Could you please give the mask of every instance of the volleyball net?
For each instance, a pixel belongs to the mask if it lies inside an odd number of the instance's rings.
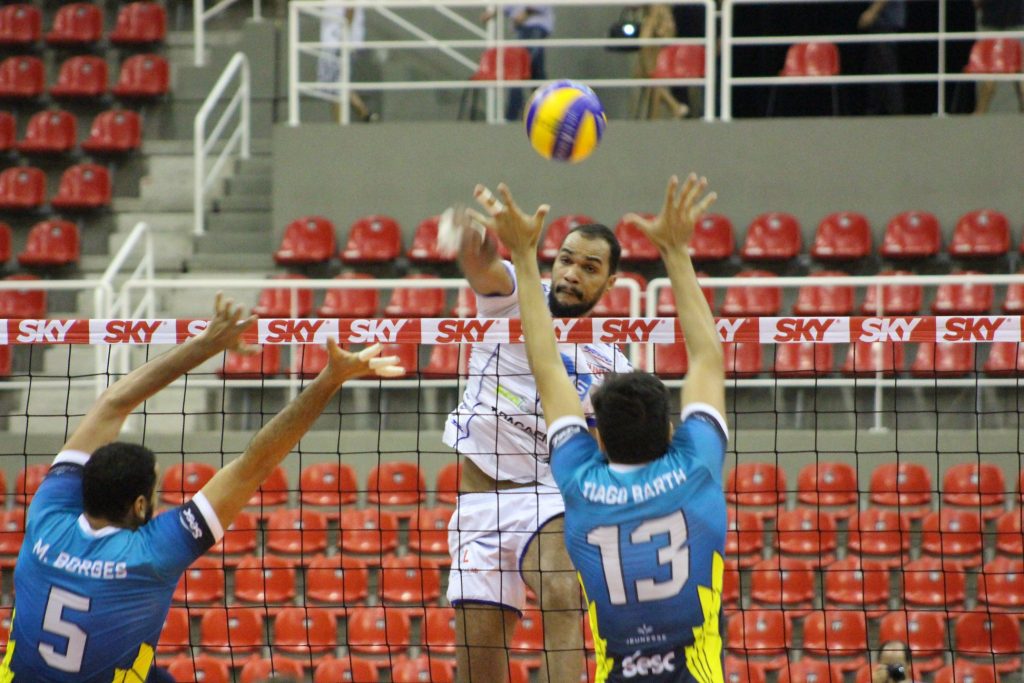
[[[970,316],[718,318],[727,366],[727,418],[732,432],[724,475],[729,518],[723,602],[727,681],[862,681],[885,642],[905,642],[910,652],[910,679],[920,681],[1021,680],[1022,643],[1018,615],[1024,606],[1024,534],[1022,530],[1024,340],[1020,316]],[[272,673],[313,681],[447,681],[453,678],[455,655],[454,613],[445,599],[449,563],[447,526],[456,500],[458,457],[441,443],[441,431],[469,376],[468,353],[473,344],[522,343],[519,321],[457,318],[391,319],[260,319],[245,340],[262,347],[255,357],[217,357],[146,403],[127,423],[124,439],[143,442],[158,454],[160,505],[177,505],[195,492],[324,365],[328,337],[353,347],[380,341],[404,360],[405,378],[350,381],[216,546],[184,574],[158,647],[158,660],[179,680],[256,681]],[[13,604],[12,571],[22,540],[27,504],[63,441],[103,388],[139,364],[202,331],[206,322],[197,319],[51,320],[0,320],[0,423],[3,429],[0,561],[5,622]],[[686,374],[682,332],[673,318],[584,318],[554,322],[558,341],[569,344],[618,343],[637,367],[654,372],[677,388]],[[508,639],[511,681],[535,680],[544,651],[543,622],[535,597]],[[592,642],[582,614],[579,621],[594,681]]]

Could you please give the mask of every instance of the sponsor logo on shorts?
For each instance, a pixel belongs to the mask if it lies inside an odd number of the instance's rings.
[[[657,675],[675,671],[674,660],[676,653],[671,651],[664,653],[658,653],[650,655],[642,655],[640,651],[635,651],[632,655],[623,659],[622,666],[622,673],[624,678],[632,678],[638,676]]]

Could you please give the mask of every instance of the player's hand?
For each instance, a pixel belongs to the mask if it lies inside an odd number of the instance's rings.
[[[231,298],[225,298],[221,291],[215,295],[215,314],[204,331],[199,338],[203,343],[208,344],[217,351],[226,350],[232,351],[246,355],[251,355],[259,351],[259,347],[245,344],[242,340],[242,335],[256,322],[257,316],[253,314],[244,319],[244,307],[235,304]]]
[[[535,258],[540,236],[543,229],[545,220],[550,208],[547,204],[541,205],[532,216],[525,214],[515,202],[507,186],[502,182],[498,187],[500,200],[487,188],[482,185],[477,185],[474,191],[474,196],[487,214],[486,216],[476,211],[468,211],[471,218],[482,225],[495,231],[500,239],[511,252],[514,260],[518,257]]]
[[[328,355],[328,364],[322,372],[328,375],[339,384],[349,380],[371,374],[381,377],[389,378],[402,376],[405,372],[397,356],[380,356],[381,344],[375,344],[355,353],[349,352],[340,348],[334,339],[328,339],[327,345]]]
[[[634,213],[627,214],[624,219],[637,225],[655,245],[662,254],[670,253],[686,249],[694,233],[695,227],[702,216],[718,197],[714,192],[705,194],[708,184],[706,178],[698,178],[692,172],[687,178],[680,192],[678,176],[673,175],[668,183],[664,205],[659,215],[651,220]]]

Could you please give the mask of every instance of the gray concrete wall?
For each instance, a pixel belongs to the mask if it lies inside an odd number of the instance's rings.
[[[938,215],[948,236],[960,214],[985,205],[1008,214],[1018,243],[1024,216],[1024,182],[1019,161],[1024,158],[1024,117],[995,115],[989,117],[761,120],[726,123],[612,121],[600,148],[591,159],[574,166],[545,161],[533,152],[520,125],[409,123],[342,127],[331,125],[276,126],[274,130],[274,226],[279,233],[289,220],[304,214],[324,214],[344,229],[360,215],[381,211],[396,216],[410,236],[417,222],[456,201],[471,201],[473,184],[507,181],[526,207],[550,201],[554,215],[581,211],[611,224],[629,210],[657,210],[668,175],[694,170],[707,175],[720,196],[715,210],[730,216],[741,236],[752,217],[766,210],[791,211],[801,220],[809,236],[822,216],[841,209],[865,212],[879,235],[890,216],[907,209],[927,209]]]

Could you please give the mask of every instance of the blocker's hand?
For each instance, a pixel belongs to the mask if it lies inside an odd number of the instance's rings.
[[[717,194],[713,192],[704,194],[708,184],[706,178],[702,177],[698,180],[696,174],[690,173],[679,192],[679,179],[674,174],[670,179],[667,187],[664,205],[659,215],[652,220],[647,219],[635,213],[627,214],[624,219],[639,226],[662,254],[686,249],[693,235],[698,221],[717,198]]]
[[[357,378],[371,373],[381,377],[389,378],[402,376],[405,372],[397,356],[380,357],[381,344],[375,344],[355,353],[348,352],[340,348],[334,339],[328,339],[327,345],[328,355],[328,363],[323,372],[332,376],[334,380],[340,384],[351,379]]]
[[[482,185],[477,185],[474,191],[474,196],[486,212],[487,216],[471,209],[468,213],[475,221],[495,231],[500,239],[514,255],[534,257],[547,214],[550,210],[550,206],[546,204],[541,205],[532,216],[525,214],[515,202],[507,186],[502,182],[497,188],[503,200],[498,199],[489,189]]]
[[[245,344],[241,338],[242,334],[256,322],[257,318],[255,314],[243,319],[244,307],[235,304],[232,299],[223,297],[222,292],[218,292],[215,297],[215,314],[199,338],[204,344],[208,344],[217,351],[228,350],[247,355],[251,355],[259,351],[259,347]]]

